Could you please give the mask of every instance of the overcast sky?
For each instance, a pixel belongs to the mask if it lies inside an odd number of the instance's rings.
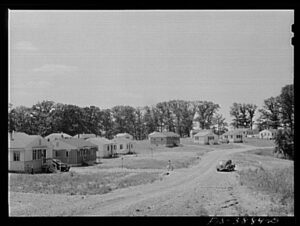
[[[116,105],[144,106],[174,99],[191,100],[204,100],[213,101],[221,106],[220,111],[230,123],[229,109],[233,102],[252,103],[261,107],[264,99],[279,95],[282,87],[293,82],[293,49],[289,42],[292,36],[291,29],[294,19],[294,11],[204,11],[200,10],[158,11],[117,10],[113,11],[29,11],[14,10],[9,12],[9,37],[10,51],[9,102],[16,106],[31,106],[39,101],[48,100],[68,104],[74,104],[82,107],[93,105],[103,108],[110,108]]]

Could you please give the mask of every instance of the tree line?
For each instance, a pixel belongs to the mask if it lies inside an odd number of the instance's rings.
[[[217,134],[226,131],[227,124],[224,117],[218,113],[220,106],[210,101],[195,101],[173,100],[160,102],[153,106],[135,107],[119,105],[108,109],[101,109],[95,106],[84,107],[68,104],[56,103],[53,101],[46,100],[35,104],[31,107],[19,106],[14,107],[10,104],[9,109],[9,118],[8,122],[9,126],[9,131],[17,131],[44,136],[53,133],[62,132],[73,135],[80,133],[91,133],[108,138],[112,138],[115,134],[127,132],[133,135],[138,140],[147,138],[148,134],[154,131],[172,131],[178,133],[181,137],[188,136],[193,126],[193,120],[196,110],[200,115],[194,120],[198,121],[202,129],[214,129]]]
[[[182,137],[189,136],[194,121],[198,122],[201,129],[212,129],[216,134],[220,135],[227,131],[228,124],[222,114],[218,113],[220,106],[210,101],[196,101],[174,100],[160,102],[155,105],[140,107],[135,107],[119,105],[108,109],[101,109],[95,106],[84,107],[68,104],[57,103],[47,100],[35,104],[31,107],[9,105],[8,118],[8,130],[24,132],[28,134],[37,134],[43,136],[53,133],[63,132],[73,136],[80,133],[91,133],[111,139],[115,134],[127,132],[131,134],[135,139],[139,140],[146,139],[149,134],[154,131],[172,131],[177,133]],[[257,124],[259,130],[267,129],[271,128],[276,129],[281,128],[276,139],[277,149],[280,152],[289,153],[288,156],[293,156],[294,122],[294,88],[292,84],[283,87],[280,95],[266,99],[262,108],[258,110],[256,105],[247,103],[233,103],[230,109],[230,114],[233,118],[231,125],[235,128],[247,128],[252,129],[254,124]],[[260,115],[256,122],[254,120],[254,116],[258,111]],[[194,118],[195,112],[198,112],[198,116]]]

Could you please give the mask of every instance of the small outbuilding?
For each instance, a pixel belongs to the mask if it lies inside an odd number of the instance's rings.
[[[93,165],[96,161],[96,153],[98,150],[98,146],[81,138],[77,139],[78,138],[70,138],[68,139],[61,139],[52,141],[53,147],[53,158],[57,159],[72,166],[78,166],[84,164]]]
[[[228,131],[222,135],[222,140],[224,140],[228,142],[235,143],[242,143],[244,139],[244,135],[242,131],[238,130],[231,130],[233,131]]]
[[[178,146],[180,143],[180,136],[177,134],[173,132],[154,132],[150,134],[149,133],[148,137],[150,141],[151,144],[159,145],[163,145],[169,147]]]
[[[194,135],[194,143],[205,144],[218,144],[218,136],[215,134],[210,130],[204,130],[202,131],[201,131]]]
[[[275,139],[275,138],[277,134],[277,130],[273,129],[267,129],[263,130],[259,132],[259,138],[262,139]]]
[[[96,154],[97,155],[97,159],[102,158],[108,158],[112,157],[116,154],[115,145],[113,141],[102,137],[98,137],[94,138],[90,138],[86,140],[98,146],[98,150]]]
[[[58,139],[64,139],[73,137],[65,133],[54,133],[50,134],[44,138],[49,142],[51,142]]]
[[[9,134],[8,140],[9,162],[9,171],[14,172],[23,172],[27,173],[34,172],[42,172],[42,165],[46,158],[52,158],[52,151],[53,147],[50,142],[38,135],[29,135],[25,133],[14,132]]]

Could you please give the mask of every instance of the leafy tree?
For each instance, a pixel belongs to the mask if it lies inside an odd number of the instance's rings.
[[[280,126],[280,109],[281,107],[280,102],[280,98],[278,97],[271,97],[265,100],[264,99],[264,104],[262,109],[259,109],[260,114],[261,114],[258,120],[258,122],[259,126],[263,129],[271,128],[276,129]]]
[[[230,114],[233,118],[234,117],[232,124],[235,128],[250,128],[252,129],[253,124],[253,120],[257,106],[253,104],[237,103],[233,103],[233,104],[230,109]]]
[[[282,88],[281,93],[279,97],[280,104],[281,108],[281,120],[284,125],[289,128],[293,131],[294,127],[294,86],[292,83],[291,85],[287,85]]]
[[[225,119],[222,114],[217,113],[214,117],[212,123],[213,121],[213,129],[214,133],[218,135],[222,135],[224,133],[228,130],[227,127],[228,125],[226,121],[225,120]]]
[[[279,129],[275,139],[276,146],[275,151],[274,149],[275,154],[283,154],[284,157],[290,159],[294,159],[294,135],[292,130],[290,129]]]
[[[200,124],[201,129],[210,129],[211,125],[212,127],[212,122],[214,114],[215,114],[220,107],[219,105],[209,101],[195,101],[194,104],[196,110],[199,114],[199,117],[196,119]]]

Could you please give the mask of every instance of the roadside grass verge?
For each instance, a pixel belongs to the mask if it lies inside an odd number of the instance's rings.
[[[258,155],[264,156],[268,156],[275,157],[273,151],[274,153],[274,148],[264,148],[262,149],[258,149],[247,151],[246,153]]]
[[[241,185],[245,185],[250,188],[254,190],[259,191],[266,193],[272,197],[271,200],[276,204],[280,204],[275,208],[273,210],[274,212],[281,215],[284,214],[294,214],[294,166],[289,166],[291,167],[287,167],[279,169],[269,169],[267,170],[261,167],[254,169],[250,169],[239,171]]]
[[[275,141],[273,140],[262,139],[256,138],[245,138],[245,144],[257,147],[267,147],[274,146],[275,148]]]
[[[81,174],[73,172],[67,172],[69,173],[47,174],[38,174],[34,175],[22,174],[9,174],[9,185],[10,191],[18,192],[31,193],[61,194],[78,195],[87,195],[104,194],[116,189],[148,183],[151,183],[159,178],[159,172],[141,172],[137,173],[119,172],[101,172],[89,174]]]

